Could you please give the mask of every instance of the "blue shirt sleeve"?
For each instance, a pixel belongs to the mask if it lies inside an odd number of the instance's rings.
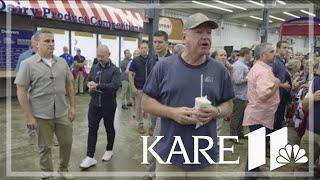
[[[136,60],[135,59],[131,61],[133,62],[130,64],[129,71],[136,72],[137,68],[136,70]]]
[[[222,92],[219,102],[218,102],[219,104],[230,100],[234,98],[235,97],[232,83],[230,77],[230,76],[227,70],[225,70],[224,73],[224,78],[222,84]]]
[[[161,70],[160,62],[159,64],[158,62],[152,70],[148,77],[146,82],[143,88],[143,93],[144,93],[151,97],[155,99],[159,99],[158,98],[160,94],[160,90],[159,86],[161,82],[162,76],[163,78],[163,73],[159,70]]]
[[[286,75],[285,69],[283,64],[280,63],[283,63],[279,61],[281,60],[276,59],[272,67],[272,69],[274,76],[278,78],[281,82],[282,83],[284,83],[285,79],[285,73]]]

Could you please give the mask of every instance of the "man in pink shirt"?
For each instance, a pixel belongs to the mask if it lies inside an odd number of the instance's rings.
[[[267,133],[270,133],[273,128],[275,114],[280,100],[279,95],[279,87],[280,81],[273,74],[271,65],[274,61],[275,51],[271,43],[263,43],[255,47],[256,62],[249,72],[247,76],[248,86],[248,104],[245,110],[243,122],[243,126],[249,126],[250,132],[254,131],[262,127],[267,127]],[[256,179],[253,177],[247,177],[244,179]],[[257,168],[250,171],[259,171],[259,169]],[[248,171],[248,167],[246,167],[246,171]]]

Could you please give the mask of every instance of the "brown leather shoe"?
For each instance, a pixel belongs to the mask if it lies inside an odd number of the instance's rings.
[[[149,128],[148,131],[149,136],[153,136],[154,132],[154,128]]]
[[[143,124],[141,124],[138,126],[138,130],[140,134],[144,134],[145,132],[145,128],[144,130]]]

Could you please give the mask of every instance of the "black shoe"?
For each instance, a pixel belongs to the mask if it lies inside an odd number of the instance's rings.
[[[125,105],[122,105],[122,109],[127,110],[129,108]]]

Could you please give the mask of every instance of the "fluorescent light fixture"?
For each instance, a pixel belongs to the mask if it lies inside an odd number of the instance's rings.
[[[285,14],[289,16],[296,17],[294,18],[299,18],[301,17],[288,12],[283,12],[283,14]]]
[[[276,2],[283,5],[286,5],[286,2],[279,0],[276,1]]]
[[[248,0],[246,1],[254,4],[255,4],[259,6],[264,7],[264,4],[254,1],[250,0]]]
[[[284,19],[270,15],[269,16],[269,17],[280,21],[285,21],[285,19]]]
[[[310,12],[304,10],[300,10],[301,12],[309,15],[315,17],[316,15]]]
[[[223,8],[216,6],[204,3],[203,3],[196,1],[192,1],[192,3],[198,4],[204,6],[211,7],[212,8],[221,10],[229,12],[234,12],[232,10]]]
[[[222,4],[236,8],[244,10],[248,10],[247,9],[240,6],[239,6],[225,2],[223,1],[218,0],[214,1],[217,2],[221,4]]]
[[[255,19],[262,21],[263,21],[263,18],[258,17],[254,16],[249,16],[250,18]],[[269,20],[270,23],[273,23],[271,22],[273,21]]]

